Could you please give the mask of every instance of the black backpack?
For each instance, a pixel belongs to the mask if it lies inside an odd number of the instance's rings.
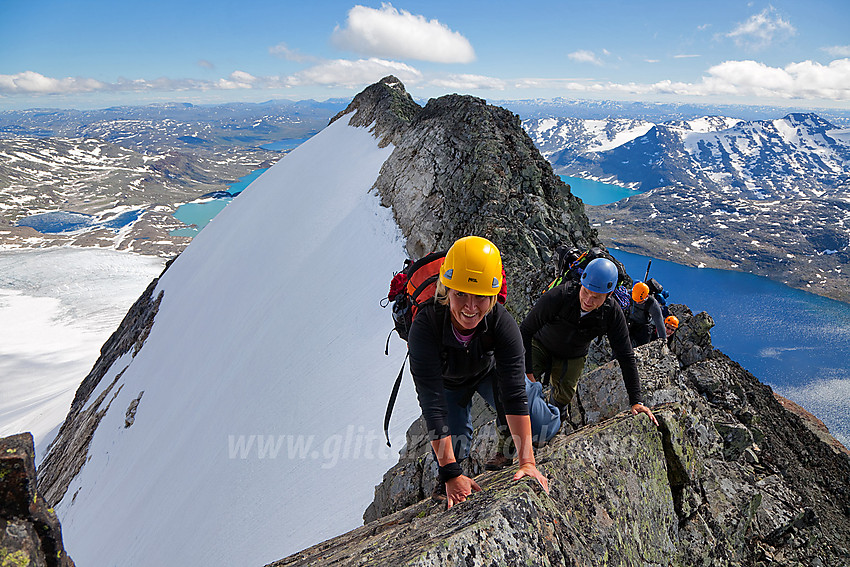
[[[547,291],[567,281],[579,281],[581,275],[585,266],[592,260],[599,257],[604,257],[604,254],[600,248],[592,248],[582,253],[576,247],[569,245],[559,244],[555,250],[555,268],[556,278],[547,286]]]
[[[669,308],[666,301],[667,297],[669,297],[669,292],[665,291],[662,285],[658,281],[651,277],[646,283],[649,288],[651,294],[656,300],[661,308],[663,317],[666,319],[669,314]]]

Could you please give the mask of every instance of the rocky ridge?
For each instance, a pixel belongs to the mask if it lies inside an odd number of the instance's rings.
[[[578,565],[787,566],[850,566],[850,549],[846,537],[850,530],[850,458],[843,447],[826,444],[809,422],[782,407],[769,388],[710,345],[711,319],[706,313],[694,315],[684,306],[672,306],[683,322],[669,344],[661,339],[636,350],[648,404],[653,406],[661,427],[655,428],[647,418],[628,415],[628,399],[615,360],[593,367],[583,377],[561,433],[536,452],[539,469],[550,479],[549,496],[533,481],[511,481],[515,466],[501,472],[484,472],[482,464],[493,452],[496,436],[491,416],[481,416],[467,470],[484,489],[450,511],[426,498],[433,486],[435,465],[428,451],[406,451],[377,488],[375,501],[366,514],[366,525],[275,563],[273,567],[324,564],[465,565],[519,564]],[[597,363],[609,357],[604,344],[593,355]]]
[[[554,173],[550,164],[540,155],[515,114],[471,96],[449,95],[428,101],[425,107],[420,107],[405,93],[403,84],[396,77],[388,77],[363,91],[337,119],[349,116],[350,124],[365,125],[375,122],[376,135],[393,144],[394,150],[384,165],[374,187],[383,205],[391,207],[397,222],[407,240],[407,249],[412,258],[419,258],[434,250],[447,248],[460,236],[475,234],[489,238],[498,246],[505,261],[510,289],[508,307],[515,312],[521,312],[530,307],[533,296],[543,284],[530,276],[551,269],[552,252],[558,243],[570,243],[581,249],[602,245],[586,219],[583,205]]]

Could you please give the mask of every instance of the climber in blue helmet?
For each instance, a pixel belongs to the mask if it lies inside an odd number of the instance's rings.
[[[520,326],[525,350],[526,376],[532,381],[548,378],[551,383],[550,397],[552,402],[563,410],[574,397],[591,341],[598,336],[607,335],[613,354],[619,362],[629,399],[632,414],[645,413],[657,427],[658,423],[651,410],[643,404],[637,365],[623,311],[610,296],[617,286],[619,275],[616,265],[608,258],[595,258],[586,266],[579,282],[568,281],[548,291],[538,300]]]

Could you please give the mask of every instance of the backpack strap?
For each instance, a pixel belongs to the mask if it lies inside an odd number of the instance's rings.
[[[397,397],[400,387],[406,362],[409,356],[409,346],[399,372],[393,386],[385,414],[384,423],[384,429],[388,447],[391,447],[388,430],[391,416]],[[434,327],[438,337],[440,334],[440,317],[434,317]],[[435,304],[435,308],[439,306],[433,300],[433,298],[429,298],[423,305],[429,301]]]
[[[406,362],[409,355],[409,350],[405,356],[402,366],[395,381],[387,407],[384,420],[384,429],[388,447],[391,447],[388,430],[389,428],[389,424],[392,412],[400,387]]]

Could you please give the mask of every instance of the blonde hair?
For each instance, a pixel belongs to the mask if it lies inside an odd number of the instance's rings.
[[[436,283],[436,289],[434,297],[435,302],[444,306],[448,306],[449,302],[448,295],[449,288],[442,283],[439,279]],[[491,301],[489,307],[485,313],[486,316],[495,307],[498,298],[496,294],[490,297]]]

